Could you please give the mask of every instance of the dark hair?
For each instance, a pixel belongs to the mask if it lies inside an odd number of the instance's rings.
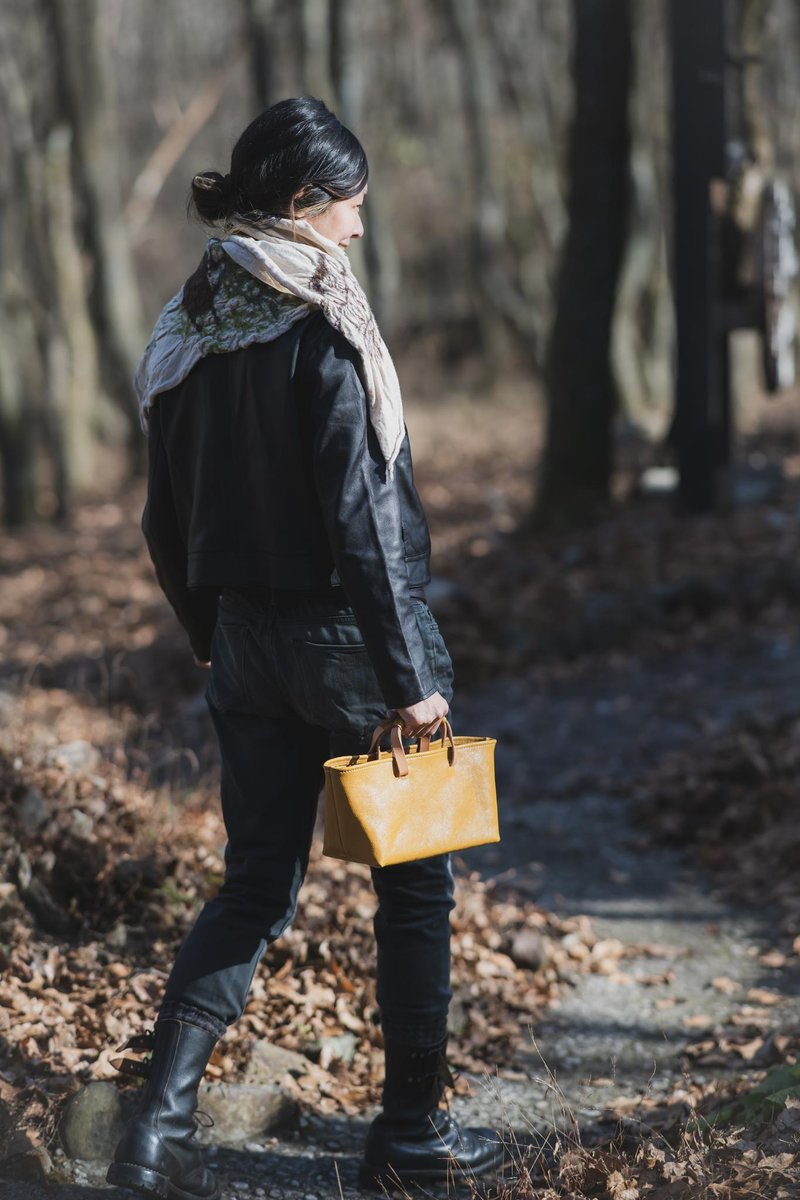
[[[236,214],[255,222],[261,218],[312,215],[322,212],[334,201],[357,195],[367,183],[368,169],[366,155],[359,141],[320,100],[308,96],[281,100],[261,113],[242,133],[233,149],[229,175],[209,170],[193,176],[190,205],[202,221],[215,222]]]

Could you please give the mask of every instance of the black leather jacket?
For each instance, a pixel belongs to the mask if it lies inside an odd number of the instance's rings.
[[[410,599],[410,589],[429,582],[430,537],[425,516],[415,485],[407,430],[391,483],[369,418],[357,351],[316,311],[273,341],[203,358],[180,385],[156,397],[149,419],[149,484],[142,526],[160,583],[200,659],[208,660],[219,592],[224,588],[321,589],[340,584],[356,616],[388,708],[408,706],[436,691]]]

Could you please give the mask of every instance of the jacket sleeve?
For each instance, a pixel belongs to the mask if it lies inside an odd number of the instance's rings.
[[[406,707],[435,693],[436,683],[411,601],[396,483],[386,478],[385,464],[368,416],[368,403],[357,365],[358,353],[322,316],[311,322],[302,343],[296,379],[302,391],[303,408],[309,417],[314,480],[336,569],[364,637],[364,641],[388,708]]]
[[[142,518],[142,529],[159,583],[178,619],[188,635],[192,650],[200,661],[209,662],[211,641],[215,625],[218,599],[216,591],[207,588],[190,590],[187,585],[187,548],[174,500],[167,456],[160,427],[157,405],[151,413],[148,438],[149,465],[147,498]]]

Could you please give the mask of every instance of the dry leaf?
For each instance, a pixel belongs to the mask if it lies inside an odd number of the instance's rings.
[[[742,990],[742,985],[738,982],[726,976],[717,976],[710,981],[710,986],[721,993],[728,994],[733,994]]]

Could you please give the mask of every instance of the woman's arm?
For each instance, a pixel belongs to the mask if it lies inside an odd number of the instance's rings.
[[[204,665],[209,661],[211,639],[216,621],[217,593],[211,589],[189,589],[187,585],[187,550],[185,538],[182,534],[175,506],[167,458],[160,427],[159,412],[157,403],[151,414],[148,440],[149,466],[147,499],[142,518],[142,528],[160,585],[187,634],[198,665]]]
[[[311,321],[301,343],[296,385],[310,421],[314,478],[333,557],[348,600],[354,611],[388,708],[408,707],[438,692],[417,622],[410,595],[397,490],[393,481],[387,481],[384,461],[368,416],[368,402],[359,373],[357,351],[321,315]]]

